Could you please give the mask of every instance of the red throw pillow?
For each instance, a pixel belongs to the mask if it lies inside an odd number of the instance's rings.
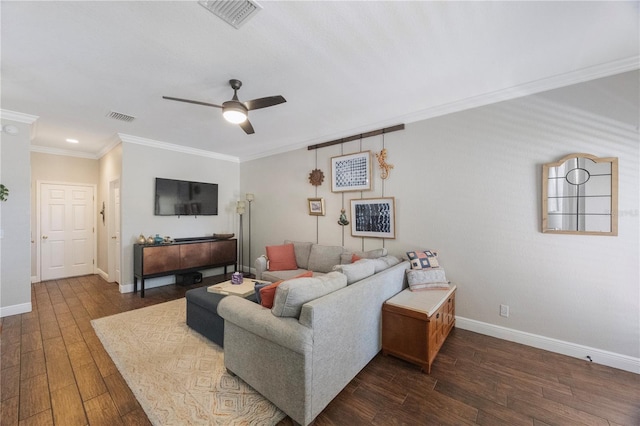
[[[285,245],[271,246],[266,246],[266,254],[269,262],[269,266],[268,270],[272,271],[289,270],[293,270],[298,269],[295,257],[294,246],[293,244],[283,244]]]
[[[271,309],[273,305],[276,290],[279,285],[285,281],[281,280],[274,283],[264,287],[260,289],[261,306]],[[294,277],[292,279],[298,278],[309,277],[313,276],[313,271],[308,271],[304,273]]]
[[[354,253],[351,258],[351,263],[353,263],[359,260],[361,260],[361,257],[357,255]]]

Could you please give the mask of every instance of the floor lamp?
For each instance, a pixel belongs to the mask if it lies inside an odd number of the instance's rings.
[[[251,276],[251,264],[252,260],[251,255],[251,204],[254,199],[255,198],[253,193],[247,193],[246,195],[246,199],[248,203],[248,238],[248,256],[250,264],[249,265],[249,270]]]
[[[242,218],[245,211],[245,201],[238,201],[237,203],[236,210],[239,215],[239,269],[238,267],[240,273],[243,274],[243,225]]]

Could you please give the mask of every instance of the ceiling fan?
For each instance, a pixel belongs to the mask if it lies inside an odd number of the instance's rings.
[[[235,79],[230,79],[229,83],[234,92],[233,98],[219,105],[193,100],[164,96],[162,97],[165,99],[195,104],[219,108],[223,109],[223,115],[226,120],[235,124],[239,124],[246,134],[251,134],[255,133],[253,127],[248,119],[248,111],[269,107],[286,102],[286,99],[282,96],[273,96],[256,99],[244,102],[238,101],[237,92],[242,87],[242,81]]]

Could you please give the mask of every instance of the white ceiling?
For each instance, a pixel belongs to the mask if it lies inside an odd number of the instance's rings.
[[[639,2],[318,2],[260,1],[263,9],[238,31],[193,1],[33,2],[1,1],[1,110],[38,116],[32,142],[33,150],[62,153],[72,150],[79,155],[97,158],[121,135],[142,142],[157,141],[220,154],[244,160],[364,132],[619,73],[639,69]],[[288,102],[249,113],[256,134],[247,136],[238,126],[227,123],[216,108],[163,100],[163,95],[220,104],[233,96],[227,80],[241,79],[240,101],[281,94]],[[111,110],[137,117],[130,123],[105,117]],[[76,146],[65,142],[66,137],[80,140]]]

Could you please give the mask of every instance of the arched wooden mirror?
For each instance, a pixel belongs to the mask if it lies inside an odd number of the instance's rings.
[[[577,153],[565,156],[557,162],[543,165],[542,184],[542,232],[549,233],[581,234],[596,235],[617,235],[618,173],[618,159],[613,157],[601,158],[588,154]]]

